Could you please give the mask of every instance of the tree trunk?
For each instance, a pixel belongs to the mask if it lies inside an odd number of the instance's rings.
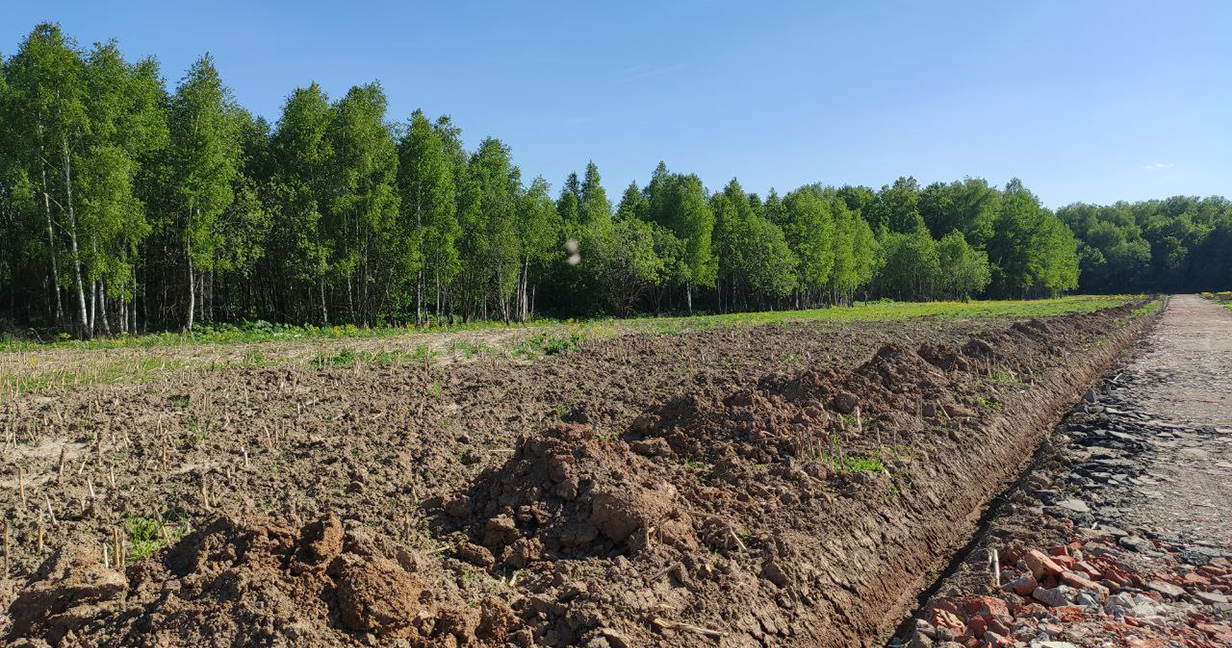
[[[319,278],[319,291],[321,312],[324,324],[327,328],[329,325],[328,313],[325,296],[325,291],[324,278],[323,276]]]
[[[96,325],[98,288],[98,284],[95,280],[90,282],[89,318],[88,327],[92,336],[97,329]]]
[[[521,319],[522,323],[527,323],[529,319],[528,304],[529,266],[529,258],[524,263],[522,283],[521,306]]]
[[[111,331],[107,315],[107,306],[105,288],[105,282],[99,281],[99,295],[100,307],[99,316],[101,319],[103,330],[106,337],[111,337]]]
[[[188,302],[187,311],[186,330],[190,333],[192,332],[196,305],[195,285],[195,276],[191,254],[191,249],[186,250],[187,266],[188,288]]]
[[[92,332],[89,328],[89,321],[86,307],[84,287],[77,237],[77,224],[72,194],[72,185],[71,162],[66,139],[62,139],[62,159],[65,171],[66,200],[70,223],[70,246],[75,278],[82,335],[87,339],[92,336]]]
[[[54,320],[56,327],[60,327],[63,320],[62,300],[58,274],[53,223],[51,216],[50,199],[47,188],[46,166],[44,163],[41,167],[43,193],[51,267],[52,284],[54,289],[55,304],[54,313]]]
[[[348,306],[350,313],[352,323],[355,324],[357,321],[355,310],[353,292],[353,277],[348,274],[347,281],[347,294]]]
[[[424,327],[423,289],[424,285],[424,275],[422,269],[417,271],[416,284],[416,327]]]

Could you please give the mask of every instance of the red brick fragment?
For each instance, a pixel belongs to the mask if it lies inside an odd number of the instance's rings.
[[[1086,561],[1080,561],[1076,564],[1076,568],[1087,575],[1087,577],[1093,580],[1097,580],[1101,578],[1102,574],[1098,568]]]
[[[1088,589],[1096,591],[1100,593],[1101,601],[1107,598],[1108,594],[1108,589],[1102,585],[1097,584],[1078,574],[1067,571],[1062,574],[1060,578],[1062,583],[1080,590],[1084,589]]]
[[[1041,580],[1047,576],[1056,576],[1061,574],[1064,570],[1050,557],[1037,550],[1031,550],[1024,556],[1024,560],[1034,576],[1037,580]]]

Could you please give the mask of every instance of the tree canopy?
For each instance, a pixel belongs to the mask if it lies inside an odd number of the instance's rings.
[[[1017,178],[999,187],[977,177],[922,185],[912,176],[901,177],[880,188],[815,184],[758,195],[733,178],[721,188],[708,189],[700,177],[658,163],[644,183],[632,181],[613,204],[594,160],[564,178],[557,189],[541,176],[527,182],[508,144],[491,136],[469,150],[449,116],[390,115],[384,88],[377,82],[357,84],[335,99],[313,82],[291,90],[273,125],[238,106],[210,55],[197,59],[170,91],[154,59],[127,60],[114,40],[83,48],[52,23],[37,25],[0,66],[0,300],[0,321],[90,336],[256,320],[334,325],[414,324],[483,318],[525,322],[542,310],[565,316],[612,313],[807,307],[848,304],[857,299],[954,299],[1049,296],[1078,289],[1091,292],[1189,291],[1232,288],[1232,205],[1223,197],[1181,197],[1101,206],[1079,203],[1051,211]]]

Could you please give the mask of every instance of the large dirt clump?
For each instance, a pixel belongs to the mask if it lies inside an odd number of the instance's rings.
[[[156,560],[146,560],[124,570],[105,567],[97,550],[71,545],[51,557],[9,606],[13,622],[9,639],[21,646],[340,646],[379,645],[402,646],[502,646],[517,623],[503,603],[488,599],[471,606],[458,599],[434,561],[392,541],[332,517],[297,528],[281,524],[248,522],[222,517],[185,538]]]

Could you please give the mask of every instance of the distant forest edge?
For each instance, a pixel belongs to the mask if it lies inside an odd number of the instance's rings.
[[[332,101],[315,83],[292,91],[273,125],[237,105],[208,54],[194,63],[171,93],[154,58],[127,62],[114,41],[82,48],[53,24],[40,24],[0,66],[0,327],[42,327],[84,336],[192,327],[195,321],[384,325],[482,319],[525,321],[537,310],[564,316],[606,313],[797,308],[884,297],[912,300],[1050,296],[1076,290],[1104,293],[1211,290],[1232,287],[1232,210],[1227,199],[1184,197],[1107,206],[1076,204],[1051,212],[1016,178],[1000,189],[977,177],[920,187],[912,177],[881,187],[807,185],[781,195],[747,193],[735,179],[719,191],[708,190],[696,175],[673,172],[660,162],[643,188],[632,183],[612,205],[593,162],[554,193],[542,176],[526,182],[507,145],[490,137],[468,152],[449,117],[389,116],[380,83],[359,84]]]

